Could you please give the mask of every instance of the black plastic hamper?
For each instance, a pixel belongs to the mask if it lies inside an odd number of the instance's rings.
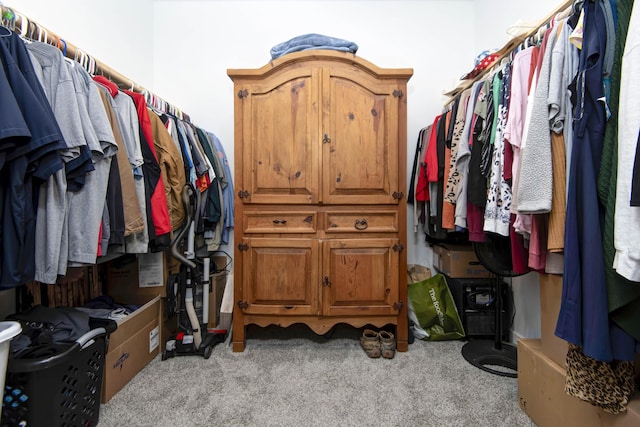
[[[53,427],[94,426],[98,424],[104,366],[108,335],[106,328],[98,327],[91,330],[80,337],[74,343],[49,345],[45,348],[36,348],[29,354],[8,361],[2,410],[1,426]]]

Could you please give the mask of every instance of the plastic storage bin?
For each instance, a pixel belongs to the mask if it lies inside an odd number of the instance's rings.
[[[11,321],[2,321],[0,324],[0,390],[4,390],[6,373],[11,339],[16,336],[21,332],[21,326],[19,322]],[[0,408],[0,416],[1,414],[1,406]]]
[[[49,345],[44,348],[34,348],[30,358],[27,354],[20,358],[10,359],[8,364],[1,422],[2,426],[18,426],[23,425],[31,427],[46,426],[94,426],[98,423],[105,355],[107,346],[107,329],[99,327],[90,330],[71,344],[59,344]]]

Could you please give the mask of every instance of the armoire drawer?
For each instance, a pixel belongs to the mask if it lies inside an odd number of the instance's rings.
[[[287,212],[285,213],[277,211],[257,211],[255,212],[244,212],[244,218],[243,222],[244,228],[244,233],[315,233],[317,228],[317,216],[315,212]]]
[[[364,232],[398,232],[398,215],[397,211],[386,211],[364,212],[351,211],[353,212],[326,212],[326,233]]]

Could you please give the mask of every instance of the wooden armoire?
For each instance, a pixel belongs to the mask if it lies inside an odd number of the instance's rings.
[[[246,328],[248,324],[288,326],[302,322],[317,334],[324,334],[339,322],[358,327],[369,325],[380,328],[395,324],[398,351],[406,351],[408,347],[406,265],[406,132],[407,82],[413,73],[412,69],[383,69],[351,53],[329,50],[310,50],[285,55],[258,69],[229,69],[228,74],[234,83],[235,147],[235,214],[233,351],[244,351]]]

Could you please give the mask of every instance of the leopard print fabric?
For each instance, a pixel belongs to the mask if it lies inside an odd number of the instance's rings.
[[[580,347],[570,343],[566,361],[566,368],[565,391],[568,395],[575,397],[598,407],[611,414],[617,414],[625,412],[631,396],[635,390],[636,386],[634,376],[634,362],[628,361],[601,362],[584,355]]]

